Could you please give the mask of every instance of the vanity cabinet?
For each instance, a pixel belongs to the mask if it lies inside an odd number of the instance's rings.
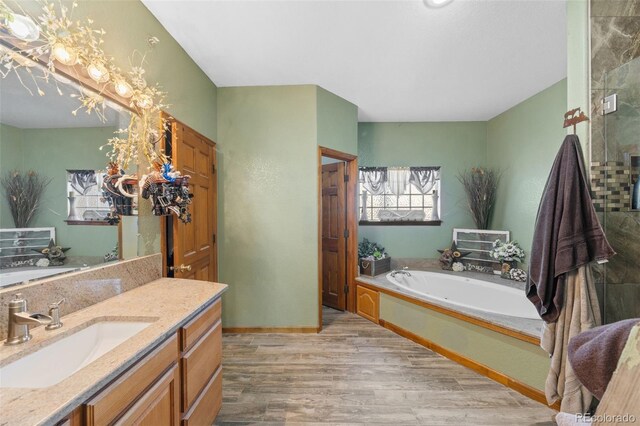
[[[212,425],[222,405],[222,345],[221,300],[219,299],[181,327],[177,333],[168,338],[150,353],[141,359],[63,420],[59,425],[74,426],[133,425],[164,426],[201,426]]]

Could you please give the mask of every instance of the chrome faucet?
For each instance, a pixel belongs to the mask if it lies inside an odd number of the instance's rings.
[[[27,312],[27,301],[23,299],[21,293],[14,294],[13,300],[9,301],[8,336],[4,344],[7,345],[14,345],[23,343],[31,339],[29,331],[30,326],[50,324],[52,320],[51,316],[37,313],[31,313]]]
[[[406,266],[401,269],[403,270],[393,270],[391,273],[391,277],[394,277],[399,274],[402,274],[410,277],[411,275],[411,273],[407,271],[408,267]]]
[[[54,330],[60,328],[64,324],[60,320],[60,305],[67,300],[64,298],[57,302],[49,304],[49,310],[48,314],[52,319],[51,323],[50,323],[45,326],[45,330]]]

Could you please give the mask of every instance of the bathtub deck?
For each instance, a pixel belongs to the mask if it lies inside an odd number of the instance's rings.
[[[387,330],[355,315],[324,308],[324,330],[319,334],[225,334],[223,338],[223,406],[215,424],[292,424],[316,423],[414,425],[553,425],[552,418],[554,411]]]

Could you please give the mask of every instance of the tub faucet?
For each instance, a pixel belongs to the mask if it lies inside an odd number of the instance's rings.
[[[29,326],[44,325],[52,322],[52,318],[47,315],[36,313],[31,313],[27,312],[27,303],[20,293],[14,295],[13,300],[9,301],[8,336],[4,344],[7,345],[14,345],[23,343],[31,339],[29,331]]]
[[[402,274],[410,277],[411,275],[411,273],[407,271],[408,267],[406,267],[406,266],[401,269],[403,270],[393,270],[391,273],[391,277],[394,277],[399,274]]]

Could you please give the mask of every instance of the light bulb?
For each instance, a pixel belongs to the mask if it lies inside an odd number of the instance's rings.
[[[145,94],[142,94],[137,98],[136,103],[137,106],[143,109],[147,109],[151,107],[153,105],[153,101],[151,97]]]
[[[38,40],[40,35],[40,31],[38,26],[31,18],[21,15],[13,14],[6,24],[11,34],[17,38],[27,42],[32,42]]]
[[[425,4],[429,7],[435,8],[439,8],[444,6],[452,2],[454,0],[423,0]]]
[[[108,81],[110,76],[108,71],[104,65],[100,62],[93,62],[87,66],[87,70],[89,77],[97,83],[104,83]]]
[[[78,60],[78,55],[75,49],[60,42],[53,44],[52,50],[52,54],[54,58],[62,64],[71,66],[76,64]]]
[[[114,84],[115,90],[118,95],[124,98],[131,98],[133,94],[133,90],[130,84],[123,80],[117,80]]]

